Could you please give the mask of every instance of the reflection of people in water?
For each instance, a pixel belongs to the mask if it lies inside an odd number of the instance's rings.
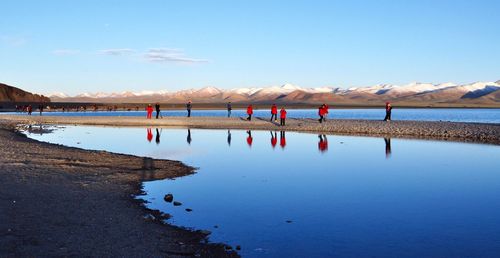
[[[152,141],[153,135],[152,130],[151,128],[147,128],[147,139],[150,143]]]
[[[282,149],[284,149],[286,145],[286,138],[285,131],[280,131],[280,145]]]
[[[278,133],[274,132],[274,135],[272,131],[270,132],[271,136],[271,144],[273,148],[274,149],[277,143],[277,134]]]
[[[231,134],[230,130],[228,130],[228,134],[227,139],[228,146],[232,145],[231,144]]]
[[[190,146],[192,140],[191,135],[190,129],[188,129],[187,142]]]
[[[250,148],[253,142],[253,138],[251,134],[251,132],[249,129],[247,132],[248,135],[246,141],[247,139],[247,143]]]
[[[326,135],[318,135],[319,140],[318,145],[318,149],[322,152],[326,152],[328,149],[328,141]]]
[[[384,138],[385,144],[385,150],[386,158],[390,158],[391,154],[391,138]]]
[[[161,136],[160,132],[158,128],[156,128],[156,136],[155,140],[156,144],[160,144],[160,136]]]

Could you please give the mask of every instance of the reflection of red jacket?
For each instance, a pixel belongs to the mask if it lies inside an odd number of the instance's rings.
[[[273,105],[271,109],[271,114],[277,114],[277,109],[276,105]]]
[[[247,143],[250,147],[252,145],[253,139],[251,136],[248,136],[247,139]]]
[[[286,115],[287,113],[285,109],[281,109],[280,112],[280,118],[282,119],[286,119]]]
[[[286,145],[286,138],[285,137],[281,137],[280,140],[280,145],[283,149]]]
[[[249,115],[253,114],[253,108],[251,105],[247,107],[247,114]]]
[[[271,144],[273,148],[276,146],[277,142],[277,138],[276,137],[272,137],[271,140]]]
[[[327,150],[328,148],[328,141],[326,140],[320,140],[320,143],[319,141],[318,146],[319,150],[323,152]]]
[[[153,137],[152,130],[153,129],[149,128],[147,130],[147,139],[150,143],[151,142]]]

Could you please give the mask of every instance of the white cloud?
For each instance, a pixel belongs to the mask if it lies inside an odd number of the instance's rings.
[[[144,55],[145,59],[151,62],[163,62],[186,63],[205,63],[209,61],[205,59],[198,59],[185,56],[185,55],[182,49],[168,48],[150,48]]]
[[[134,52],[134,50],[133,49],[125,48],[121,48],[117,49],[108,49],[102,50],[99,52],[106,55],[117,56],[118,56],[130,54]]]

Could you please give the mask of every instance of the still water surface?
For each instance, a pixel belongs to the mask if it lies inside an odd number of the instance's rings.
[[[161,210],[172,215],[169,223],[190,228],[211,231],[210,241],[242,246],[240,253],[245,257],[451,257],[491,257],[500,254],[500,146],[446,142],[345,136],[317,135],[301,133],[260,131],[183,129],[129,128],[68,126],[47,134],[26,133],[29,137],[45,141],[84,148],[109,151],[163,159],[174,159],[199,168],[196,174],[172,180],[163,180],[143,183],[147,195],[139,197],[149,201],[148,207]],[[181,206],[174,206],[162,199],[166,193],[172,193]]]
[[[395,108],[392,113],[392,120],[411,120],[434,121],[471,122],[486,123],[500,123],[500,109],[433,109],[429,108],[413,109],[401,109]],[[329,117],[333,119],[358,119],[381,120],[385,117],[385,112],[383,108],[380,109],[330,109]],[[146,117],[146,111],[118,111],[114,112],[100,111],[96,112],[88,111],[86,112],[55,112],[45,113],[46,115],[57,116],[115,116],[138,117]],[[289,109],[287,116],[290,118],[318,118],[317,109]],[[192,116],[208,116],[223,117],[227,116],[227,111],[223,110],[192,110]],[[173,116],[186,116],[187,112],[183,110],[166,110],[161,112],[165,118]],[[255,110],[254,115],[258,117],[270,117],[270,110]],[[244,110],[232,110],[232,117],[245,117],[246,115]],[[9,113],[12,114],[26,114],[24,113]],[[39,115],[35,111],[32,115]]]

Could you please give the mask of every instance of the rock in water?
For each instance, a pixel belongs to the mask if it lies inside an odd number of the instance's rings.
[[[183,204],[181,202],[175,201],[173,203],[174,206],[180,206]]]
[[[173,195],[171,194],[167,194],[164,196],[164,200],[167,202],[172,202],[173,200]]]

